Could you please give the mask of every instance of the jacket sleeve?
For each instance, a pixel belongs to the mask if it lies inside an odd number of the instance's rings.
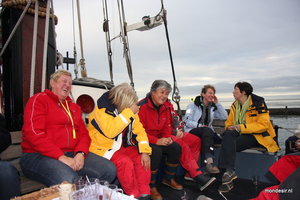
[[[84,122],[82,118],[82,112],[79,106],[78,106],[77,110],[78,110],[76,119],[78,119],[76,123],[77,127],[78,127],[77,131],[77,135],[79,138],[74,150],[74,153],[79,152],[77,151],[82,151],[87,155],[89,151],[89,147],[91,143],[91,139],[90,138],[89,133]]]
[[[186,111],[184,120],[186,128],[187,127],[193,129],[193,128],[197,128],[198,124],[198,118],[196,122],[194,118],[195,117],[193,117],[195,113],[195,109],[197,109],[194,105],[194,103],[192,103],[188,105]],[[199,117],[200,119],[200,116]]]
[[[257,116],[255,117],[246,117],[246,124],[242,124],[241,126],[241,130],[240,132],[244,134],[261,133],[265,132],[268,130],[270,123],[270,119],[269,112],[264,108],[261,113],[257,113]],[[246,114],[247,116],[247,113]]]
[[[142,105],[144,106],[141,106],[139,111],[138,113],[140,122],[141,122],[146,131],[149,142],[153,144],[156,144],[158,139],[158,136],[150,134],[147,131],[147,124],[148,126],[147,121],[148,121],[147,118],[147,114],[148,114],[146,105]]]
[[[229,126],[233,126],[234,125],[235,109],[233,104],[230,109],[229,115],[226,121],[225,122],[225,129],[226,131]]]
[[[124,109],[119,115],[115,117],[111,115],[106,113],[106,108],[102,108],[100,109],[95,109],[91,115],[90,121],[93,126],[99,126],[105,136],[112,139],[119,135],[129,124],[131,121],[131,117],[133,120],[134,114],[129,108]]]
[[[216,103],[218,104],[214,104],[218,107],[217,108],[216,112],[214,112],[214,118],[222,120],[226,120],[228,116],[227,112],[220,103]]]
[[[47,105],[47,99],[43,98],[43,94],[41,92],[40,94],[33,96],[28,102],[25,108],[24,117],[24,123],[22,131],[23,135],[23,139],[27,141],[35,151],[45,156],[57,159],[64,153],[53,141],[47,133],[46,126],[47,119],[46,121],[47,110],[49,109]]]
[[[150,154],[152,153],[152,149],[149,145],[149,143],[148,139],[147,134],[144,129],[142,123],[141,123],[138,115],[137,114],[134,116],[135,122],[134,120],[133,130],[132,130],[134,134],[138,135],[137,136],[136,140],[138,141],[138,148],[140,153],[146,153]]]

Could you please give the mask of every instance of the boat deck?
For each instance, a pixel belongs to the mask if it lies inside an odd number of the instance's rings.
[[[164,200],[196,200],[200,195],[204,195],[214,200],[245,200],[257,197],[260,191],[269,186],[269,184],[260,182],[255,186],[251,180],[242,179],[238,179],[234,180],[234,187],[231,191],[227,193],[223,193],[224,197],[218,193],[218,187],[221,183],[220,181],[220,177],[216,176],[217,180],[214,184],[202,192],[199,190],[199,186],[194,182],[184,180],[182,176],[179,176],[175,179],[184,186],[184,191],[178,191],[171,188],[162,184],[158,184],[158,190],[164,198]]]

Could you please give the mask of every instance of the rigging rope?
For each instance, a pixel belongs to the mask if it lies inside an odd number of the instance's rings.
[[[297,129],[290,128],[286,128],[278,126],[278,128],[283,129],[291,133],[295,134],[295,131]],[[293,129],[294,131],[292,131]]]
[[[173,61],[171,48],[169,36],[168,31],[166,15],[166,10],[164,8],[163,0],[161,0],[161,2],[162,6],[161,11],[163,14],[163,18],[166,35],[168,46],[170,60],[171,64],[173,78],[174,84],[173,88],[174,87],[172,95],[172,99],[176,104],[178,109],[178,113],[181,118],[182,116],[182,110],[181,112],[179,101],[180,103],[179,87],[178,89],[177,84],[175,72]]]
[[[73,54],[75,61],[74,69],[75,79],[79,78],[78,77],[78,71],[77,56],[76,46],[75,37],[75,22],[74,7],[74,0],[72,0],[72,12],[73,28]]]
[[[125,19],[125,15],[123,3],[123,0],[118,0],[118,5],[120,24],[121,34],[120,34],[123,44],[123,52],[124,54],[127,67],[128,75],[130,79],[130,83],[133,88],[134,88],[133,75],[132,69],[130,52],[129,47],[129,41],[128,39],[126,27],[127,27],[127,23]]]
[[[0,56],[1,58],[3,54],[8,45],[17,29],[19,26],[19,25],[24,17],[24,16],[26,13],[31,3],[31,0],[29,0],[19,19],[13,29],[4,45],[1,51]],[[3,2],[2,5],[3,7]]]
[[[114,84],[113,79],[113,71],[112,54],[111,43],[109,27],[108,13],[107,6],[107,0],[104,0],[102,1],[103,5],[103,11],[104,19],[103,26],[103,30],[105,33],[106,39],[106,43],[108,55],[109,67],[110,73],[111,83]]]
[[[79,62],[79,64],[81,67],[81,76],[85,78],[86,76],[87,78],[87,73],[85,65],[85,61],[83,49],[83,45],[82,34],[81,22],[80,7],[79,0],[77,0],[77,12],[78,18],[79,34],[80,38],[81,54],[81,58]]]
[[[34,92],[34,86],[35,74],[36,56],[37,40],[37,36],[38,18],[38,13],[39,1],[36,1],[35,3],[35,7],[34,24],[33,39],[32,52],[31,69],[30,86],[30,96],[33,96]]]
[[[50,1],[48,0],[47,3],[46,17],[45,26],[44,40],[43,57],[42,74],[42,82],[41,91],[43,91],[45,90],[46,78],[46,68],[47,56],[48,48],[49,31],[49,26],[50,8]]]

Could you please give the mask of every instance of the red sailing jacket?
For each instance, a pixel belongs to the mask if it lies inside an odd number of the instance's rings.
[[[82,115],[80,107],[72,101],[69,97],[66,99],[68,103],[74,123],[74,125],[76,132],[76,139],[73,138],[73,127],[69,116],[62,106],[57,96],[49,90],[45,90],[45,91],[34,95],[27,102],[24,113],[24,122],[22,130],[22,148],[24,153],[35,152],[42,154],[42,155],[57,159],[66,152],[74,152],[82,151],[88,153],[89,146],[91,141],[88,132],[82,119]]]
[[[171,116],[172,104],[168,101],[167,101],[157,109],[153,106],[152,102],[149,98],[148,95],[147,97],[140,101],[139,104],[140,107],[139,112],[140,121],[142,122],[143,126],[147,133],[148,138],[150,143],[155,144],[159,138],[166,137],[171,137],[172,133],[173,133],[172,128],[172,120]]]

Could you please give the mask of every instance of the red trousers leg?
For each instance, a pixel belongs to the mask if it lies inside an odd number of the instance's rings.
[[[111,159],[111,160],[115,165],[117,169],[117,176],[122,188],[127,195],[134,195],[134,197],[138,197],[142,194],[150,194],[150,185],[149,187],[151,174],[150,168],[149,170],[145,170],[141,162],[141,154],[138,153],[137,147],[133,146],[133,147],[122,148],[115,153]]]
[[[178,143],[181,147],[182,148],[182,152],[180,158],[180,163],[185,170],[189,173],[191,177],[194,177],[202,173],[200,170],[198,163],[199,154],[200,152],[201,142],[199,138],[199,137],[193,135],[188,133],[185,133],[183,138],[177,138],[176,136],[172,136],[172,139]],[[191,149],[192,147],[193,151],[192,153]]]

